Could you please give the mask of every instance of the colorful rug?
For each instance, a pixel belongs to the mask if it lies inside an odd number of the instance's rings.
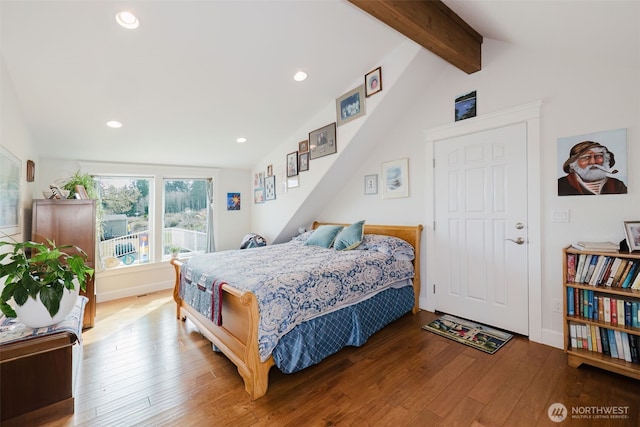
[[[444,315],[424,326],[422,328],[426,330],[479,350],[491,354],[493,354],[508,342],[514,335],[484,325],[449,315]]]

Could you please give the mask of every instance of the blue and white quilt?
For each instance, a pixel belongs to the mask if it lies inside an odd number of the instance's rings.
[[[395,238],[385,236],[377,240],[371,237],[355,250],[344,251],[305,245],[303,240],[294,240],[288,243],[249,249],[218,252],[191,257],[182,267],[180,297],[208,318],[213,319],[212,296],[216,294],[214,284],[225,282],[239,290],[252,292],[256,295],[260,311],[259,336],[259,353],[262,361],[267,360],[281,337],[301,323],[325,313],[356,303],[400,282],[409,286],[414,275],[412,261],[412,247],[407,243]],[[193,281],[197,286],[187,286],[184,281]]]

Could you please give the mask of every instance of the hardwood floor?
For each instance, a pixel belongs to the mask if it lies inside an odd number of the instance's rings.
[[[75,389],[75,414],[45,425],[58,426],[369,426],[522,426],[557,425],[638,426],[640,421],[640,382],[593,368],[569,368],[562,350],[530,342],[526,338],[516,337],[494,355],[489,355],[422,330],[421,326],[437,316],[433,313],[409,314],[379,332],[360,348],[347,348],[319,364],[295,374],[284,375],[275,367],[271,370],[269,391],[265,397],[251,401],[235,368],[223,355],[213,352],[210,344],[190,323],[175,320],[175,306],[168,291],[98,304],[95,328],[83,333],[83,355]],[[626,411],[626,418],[571,419],[571,411],[607,410]],[[560,424],[552,423],[547,414],[549,406],[557,401],[569,409],[569,418]]]

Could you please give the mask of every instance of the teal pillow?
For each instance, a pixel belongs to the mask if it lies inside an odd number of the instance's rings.
[[[333,225],[322,225],[317,228],[311,235],[304,245],[311,245],[318,246],[326,248],[330,248],[339,232],[344,228],[343,226]]]
[[[360,245],[364,237],[364,225],[365,221],[363,220],[348,226],[341,230],[339,234],[336,237],[334,243],[334,248],[337,250],[350,250],[355,248]]]

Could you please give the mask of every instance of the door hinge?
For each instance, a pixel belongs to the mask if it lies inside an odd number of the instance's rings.
[[[436,292],[436,286],[437,285],[433,284],[433,294],[437,293]]]

